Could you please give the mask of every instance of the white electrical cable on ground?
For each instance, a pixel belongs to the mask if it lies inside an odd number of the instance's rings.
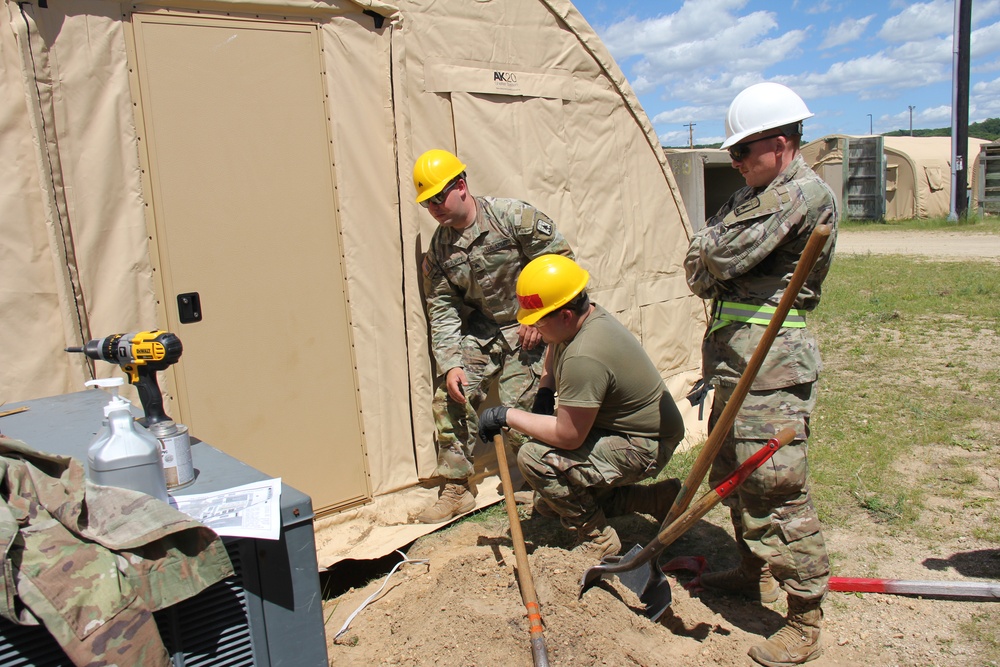
[[[390,578],[401,565],[409,563],[412,564],[429,564],[429,559],[408,559],[401,551],[395,550],[404,558],[391,569],[381,587],[371,595],[349,616],[340,630],[335,636],[334,640],[338,639],[348,630],[349,626],[356,616],[370,603],[379,596],[387,584]]]

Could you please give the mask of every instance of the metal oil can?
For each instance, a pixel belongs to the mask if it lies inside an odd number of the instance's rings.
[[[165,480],[168,489],[175,489],[183,487],[194,481],[194,469],[189,436],[187,427],[182,424],[178,424],[171,420],[165,420],[151,425],[149,429],[159,442]]]

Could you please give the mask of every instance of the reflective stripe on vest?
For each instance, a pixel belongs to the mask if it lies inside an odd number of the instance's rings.
[[[765,305],[754,305],[725,301],[716,301],[713,310],[713,323],[708,333],[712,333],[730,322],[741,322],[765,326],[770,324],[771,318],[776,311],[775,306]],[[806,311],[791,308],[781,326],[791,328],[802,328],[806,327],[805,316]]]

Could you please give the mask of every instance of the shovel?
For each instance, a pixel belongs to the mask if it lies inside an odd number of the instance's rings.
[[[509,521],[515,557],[516,569],[522,597],[527,613],[533,662],[535,667],[549,667],[548,658],[540,611],[529,567],[525,543],[513,493],[513,488],[502,435],[498,434],[493,438]]]
[[[806,244],[795,270],[770,321],[731,396],[707,440],[662,524],[661,532],[683,514],[718,453],[726,436],[733,426],[737,414],[776,336],[832,231],[832,225],[826,224],[833,212],[826,210],[820,217]],[[607,571],[596,565],[583,574],[580,596]],[[627,561],[633,568],[648,561],[650,566],[649,580],[662,576],[654,559],[641,561]],[[618,559],[605,559],[608,563],[623,562],[625,557]],[[613,570],[621,573],[625,568]]]
[[[795,429],[785,428],[750,457],[711,491],[707,492],[679,517],[659,533],[655,539],[642,549],[637,544],[617,562],[606,562],[590,568],[582,575],[580,596],[605,574],[617,573],[621,582],[639,595],[640,601],[645,604],[645,615],[655,622],[669,606],[672,598],[669,582],[656,562],[660,553],[688,530],[717,504],[732,493],[745,479],[771,457],[778,449],[795,439]],[[636,568],[645,563],[651,563],[650,574],[636,573]]]

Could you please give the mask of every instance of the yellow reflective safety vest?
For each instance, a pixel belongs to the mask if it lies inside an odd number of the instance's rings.
[[[754,305],[728,301],[715,301],[713,308],[713,322],[709,330],[709,334],[727,325],[731,322],[743,322],[751,324],[768,326],[777,308],[770,305]],[[805,315],[806,311],[797,309],[790,309],[781,326],[789,328],[802,328],[806,326]]]

